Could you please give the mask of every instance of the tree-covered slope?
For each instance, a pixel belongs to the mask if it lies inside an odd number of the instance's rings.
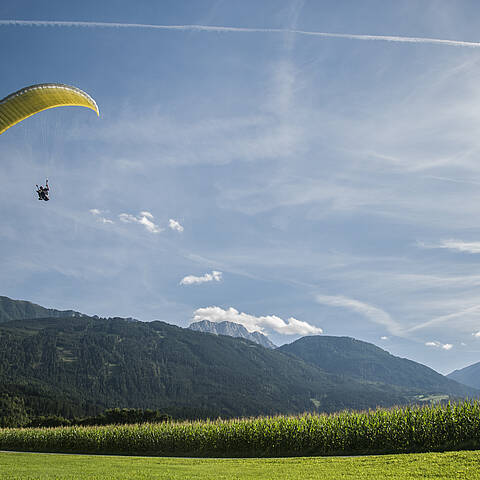
[[[16,388],[20,385],[40,389],[51,397],[85,408],[94,405],[98,408],[121,407],[160,409],[168,413],[187,412],[189,416],[230,416],[301,412],[309,410],[332,411],[348,408],[361,409],[381,405],[385,406],[407,402],[420,390],[392,387],[327,373],[315,366],[276,350],[269,350],[247,340],[201,333],[159,322],[129,322],[123,319],[104,319],[80,317],[69,317],[14,321],[0,325],[0,385]]]
[[[292,343],[279,347],[279,351],[293,355],[298,358],[315,365],[327,372],[338,375],[345,375],[373,382],[381,382],[386,384],[418,389],[430,394],[443,394],[451,396],[478,396],[480,392],[460,384],[419,363],[403,358],[399,358],[372,344],[348,337],[320,336],[311,336],[302,338]]]
[[[92,415],[106,408],[120,407],[158,409],[175,416],[201,417],[254,415],[311,411],[333,411],[347,408],[358,409],[407,403],[418,400],[418,395],[445,394],[452,396],[476,396],[476,391],[446,378],[423,365],[393,356],[373,345],[347,338],[333,337],[307,337],[275,350],[267,349],[246,339],[217,336],[181,328],[161,322],[140,322],[129,319],[88,317],[72,311],[60,312],[29,303],[1,297],[0,348],[0,416],[4,409],[26,410],[35,414]],[[40,318],[43,313],[53,313],[54,317]],[[20,319],[7,321],[12,316]]]
[[[45,308],[41,306],[27,301],[19,300],[14,300],[4,296],[0,296],[0,323],[20,319],[27,319],[53,317],[59,318],[85,316],[82,314],[72,310],[60,311],[58,310]]]
[[[478,362],[462,369],[456,370],[447,375],[448,379],[454,380],[468,386],[478,389],[480,389],[480,362]]]

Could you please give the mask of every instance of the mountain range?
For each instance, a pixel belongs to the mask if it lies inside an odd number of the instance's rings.
[[[4,296],[0,296],[0,323],[18,319],[22,319],[45,318],[49,317],[54,318],[79,317],[87,317],[83,314],[72,310],[67,310],[63,311],[54,309],[49,309],[27,301],[19,300],[13,300]]]
[[[242,325],[232,322],[227,321],[219,322],[213,322],[206,320],[192,323],[188,328],[195,331],[199,331],[205,333],[211,333],[217,335],[222,335],[247,339],[252,341],[267,348],[274,349],[278,347],[264,335],[258,331],[250,332]]]
[[[480,362],[478,362],[462,369],[456,370],[447,375],[448,378],[469,386],[480,390]]]
[[[437,392],[452,395],[459,391],[457,382],[447,378],[430,368],[417,362],[408,359],[397,357],[372,344],[348,337],[336,337],[321,335],[304,337],[290,344],[285,344],[277,349],[282,352],[293,355],[305,361],[333,374],[348,376],[371,382],[381,382],[388,385],[395,385],[401,387],[422,389],[430,393]]]
[[[66,417],[96,414],[105,409],[117,407],[158,409],[178,418],[225,417],[312,411],[330,412],[345,409],[362,409],[443,399],[480,396],[480,391],[447,378],[421,364],[394,356],[374,345],[347,337],[311,336],[275,349],[264,347],[247,339],[194,331],[158,321],[142,322],[129,319],[91,317],[71,311],[62,312],[1,297],[0,322],[0,415],[9,408],[24,409],[26,415],[58,414]],[[43,318],[37,317],[45,311],[49,315]]]

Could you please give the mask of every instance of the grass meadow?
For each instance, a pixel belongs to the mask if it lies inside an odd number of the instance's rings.
[[[0,453],[0,480],[131,480],[135,479],[176,480],[200,480],[213,479],[218,480],[253,479],[257,480],[278,478],[284,480],[305,480],[314,479],[331,480],[348,479],[363,480],[394,479],[408,480],[419,479],[454,479],[471,480],[480,479],[480,452],[468,451],[454,452],[351,457],[310,457],[276,458],[201,459],[111,456],[16,453],[12,452]]]

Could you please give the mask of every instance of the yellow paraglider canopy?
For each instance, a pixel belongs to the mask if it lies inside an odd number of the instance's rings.
[[[50,83],[29,86],[22,89],[9,95],[0,101],[0,135],[9,128],[27,118],[39,112],[44,110],[61,106],[81,106],[89,108],[95,111],[99,117],[99,110],[97,104],[88,94],[77,88],[72,86],[62,84]]]

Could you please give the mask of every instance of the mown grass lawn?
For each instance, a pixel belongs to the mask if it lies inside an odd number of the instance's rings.
[[[309,457],[258,459],[209,459],[79,455],[0,452],[0,479],[36,480],[69,479],[74,480],[166,479],[171,480],[182,479],[214,479],[218,480],[247,479],[336,479],[399,479],[403,480],[416,479],[480,479],[480,451],[462,451],[456,452],[350,457]]]

